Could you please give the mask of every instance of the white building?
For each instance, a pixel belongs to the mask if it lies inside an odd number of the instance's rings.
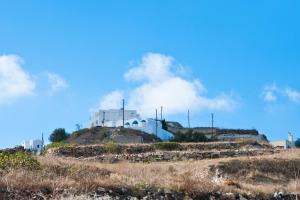
[[[25,147],[24,148],[24,149],[38,152],[39,154],[43,149],[44,145],[42,140],[30,140],[28,141],[24,141],[21,146]]]
[[[97,112],[95,112],[91,118],[90,122],[90,126],[93,127],[97,126],[114,127],[122,126],[123,124],[123,110],[121,109],[112,109],[108,110],[100,110]],[[137,111],[133,110],[124,110],[124,119],[125,121],[128,120],[135,118],[136,118],[140,119],[140,115],[137,114]],[[121,119],[122,123],[121,124],[117,124],[118,120],[119,122]]]
[[[274,147],[282,148],[284,149],[288,149],[295,148],[295,143],[293,137],[294,136],[290,133],[288,133],[288,139],[286,140],[279,141],[275,141],[271,142],[271,145]]]
[[[163,140],[168,140],[173,137],[173,134],[168,131],[167,131],[162,128],[162,124],[160,120],[156,121],[155,119],[147,118],[149,119],[138,120],[140,119],[133,119],[125,121],[125,128],[130,128],[142,131],[147,133],[156,135],[157,133],[157,137],[158,137]]]
[[[153,119],[147,118],[149,119],[142,119],[138,113],[137,115],[137,111],[133,110],[125,110],[124,113],[124,127],[142,131],[147,133],[156,135],[163,140],[167,140],[174,136],[173,135],[173,134],[163,129],[162,128],[162,123]],[[91,118],[90,126],[93,127],[99,126],[110,127],[119,127],[123,126],[123,111],[122,109],[118,110],[113,109],[109,110],[101,110],[95,113],[94,114]]]

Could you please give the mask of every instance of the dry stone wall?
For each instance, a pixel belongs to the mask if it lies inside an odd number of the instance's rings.
[[[249,143],[226,142],[228,143],[204,143],[184,144],[180,144],[177,149],[173,151],[159,150],[155,149],[154,145],[117,145],[118,152],[112,153],[108,153],[105,146],[79,146],[58,148],[49,150],[48,154],[56,156],[72,157],[97,161],[100,162],[105,162],[112,163],[120,161],[139,162],[149,162],[172,161],[197,160],[244,156],[253,156],[271,154],[278,153],[279,151],[272,148],[267,144],[252,143],[248,144]]]

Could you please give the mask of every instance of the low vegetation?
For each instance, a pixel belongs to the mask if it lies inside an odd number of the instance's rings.
[[[203,133],[199,133],[192,130],[187,131],[189,132],[184,133],[180,132],[180,131],[174,134],[174,138],[171,139],[171,141],[176,142],[205,142],[214,141],[212,140],[207,138]]]
[[[44,151],[46,152],[50,149],[55,148],[59,148],[64,147],[62,148],[68,147],[72,147],[76,146],[75,144],[71,144],[63,142],[53,142],[49,144],[45,147]]]
[[[300,191],[300,150],[291,150],[272,155],[262,155],[254,157],[238,157],[214,159],[205,159],[200,161],[166,162],[158,162],[137,163],[121,162],[113,164],[101,163],[96,160],[89,160],[82,157],[59,157],[51,155],[35,156],[24,152],[4,153],[0,153],[0,189],[11,191],[26,191],[30,193],[57,195],[61,194],[65,191],[76,194],[85,194],[98,192],[99,188],[104,188],[109,190],[120,191],[126,195],[128,190],[133,191],[138,194],[141,191],[156,191],[161,190],[173,194],[178,192],[196,199],[209,199],[206,194],[214,194],[218,192],[223,194],[228,193],[251,194],[267,199],[279,191],[288,192],[295,192]],[[174,142],[161,142],[146,146],[153,149],[170,151],[180,149],[184,145]],[[106,152],[117,153],[124,147],[112,142],[108,142],[102,146]],[[70,144],[60,143],[53,143],[47,148],[53,148],[60,147]],[[1,196],[0,191],[0,199],[8,199]],[[206,198],[199,198],[201,196]]]
[[[257,176],[261,177],[262,175],[266,177],[285,177],[281,179],[282,181],[296,178],[300,178],[300,158],[292,160],[279,158],[273,159],[255,159],[241,160],[235,159],[228,162],[222,162],[218,165],[218,169],[224,173],[231,176],[235,176],[236,178],[243,177]]]
[[[40,165],[36,158],[32,155],[28,153],[22,152],[18,152],[14,153],[0,153],[0,170],[22,169],[32,170],[39,169],[40,167]]]
[[[59,129],[55,129],[51,134],[49,138],[50,141],[53,142],[60,142],[65,140],[70,137],[70,134],[67,133],[64,128],[57,128]]]
[[[108,153],[117,154],[122,152],[122,147],[119,145],[113,142],[109,142],[103,145],[104,151]]]
[[[300,138],[295,141],[295,146],[298,148],[300,148]]]
[[[181,145],[176,142],[158,142],[160,143],[156,143],[151,146],[153,146],[155,150],[165,150],[169,151],[178,150],[181,148]]]
[[[280,155],[264,156],[253,158],[231,158],[216,160],[190,161],[180,162],[156,163],[130,163],[104,164],[92,161],[85,161],[78,159],[67,159],[56,157],[38,157],[39,165],[39,169],[35,171],[31,171],[32,167],[22,167],[3,174],[0,178],[0,185],[4,188],[8,187],[24,191],[43,191],[44,193],[59,194],[59,191],[69,190],[81,194],[85,194],[96,191],[100,188],[114,188],[120,191],[126,191],[121,188],[141,191],[147,191],[160,188],[164,191],[177,192],[182,192],[192,198],[200,195],[212,194],[218,192],[226,193],[254,194],[267,199],[275,194],[273,192],[284,191],[295,192],[300,190],[298,183],[299,177],[293,176],[294,170],[300,168],[299,151],[282,153]],[[212,166],[225,173],[222,181],[216,182],[215,179],[216,175],[211,173]],[[261,174],[268,176],[273,178],[263,179]],[[276,157],[285,157],[285,159],[280,159]]]

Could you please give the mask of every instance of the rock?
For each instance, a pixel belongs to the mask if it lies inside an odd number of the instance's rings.
[[[249,200],[240,194],[239,195],[239,200]]]

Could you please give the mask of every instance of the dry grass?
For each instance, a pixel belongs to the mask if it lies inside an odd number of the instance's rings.
[[[279,191],[300,192],[299,181],[300,176],[290,177],[283,178],[285,174],[278,173],[271,168],[265,169],[270,171],[268,175],[273,179],[262,181],[256,175],[256,179],[251,179],[253,173],[257,175],[263,175],[259,172],[259,168],[255,163],[264,162],[270,162],[274,161],[283,166],[289,166],[290,160],[295,160],[300,158],[300,151],[289,151],[278,154],[263,156],[254,158],[244,157],[238,158],[241,169],[236,169],[238,166],[233,164],[237,158],[227,158],[211,160],[176,162],[146,163],[130,163],[126,162],[114,164],[106,164],[71,158],[47,157],[38,157],[39,162],[41,163],[42,169],[33,171],[22,169],[12,170],[2,175],[0,179],[0,187],[3,188],[25,190],[45,190],[54,191],[70,188],[77,192],[88,192],[93,191],[100,187],[114,188],[123,187],[139,189],[160,188],[168,190],[183,191],[191,194],[208,193],[216,191],[231,192],[237,192],[259,194],[271,194]],[[229,173],[222,181],[216,182],[211,172],[211,166],[225,165],[227,163],[228,171],[236,172],[242,176]],[[276,161],[284,158],[284,162],[278,163]],[[252,169],[253,165],[257,168]],[[246,170],[242,173],[243,169]]]

